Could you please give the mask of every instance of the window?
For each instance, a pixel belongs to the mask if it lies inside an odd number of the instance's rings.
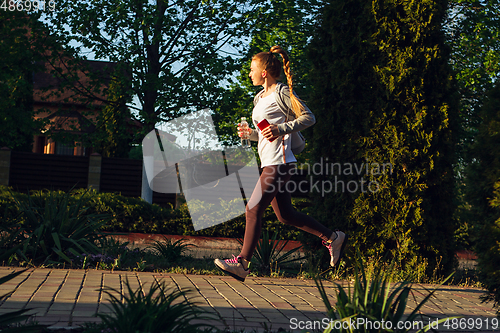
[[[58,142],[57,141],[56,146],[55,154],[62,155],[74,155],[74,147],[65,145],[65,144]]]

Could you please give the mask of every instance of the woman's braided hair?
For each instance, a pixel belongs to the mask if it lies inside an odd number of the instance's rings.
[[[262,70],[266,70],[272,77],[277,79],[280,77],[281,69],[281,62],[276,58],[274,54],[277,53],[282,56],[283,62],[283,69],[286,76],[290,92],[291,103],[292,105],[292,109],[297,119],[302,114],[304,107],[300,100],[293,92],[293,83],[292,76],[290,68],[290,63],[289,58],[285,50],[284,50],[279,46],[273,46],[270,50],[270,52],[262,52],[255,55],[252,59],[258,61]]]

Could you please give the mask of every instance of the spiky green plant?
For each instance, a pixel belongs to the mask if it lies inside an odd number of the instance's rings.
[[[431,328],[431,324],[435,326],[451,318],[446,318],[431,321],[430,317],[418,313],[423,305],[433,296],[437,289],[427,290],[428,294],[416,306],[409,315],[405,315],[405,311],[412,292],[411,282],[405,281],[391,285],[391,277],[393,273],[391,269],[383,269],[381,265],[373,271],[371,278],[367,277],[365,267],[358,253],[355,265],[355,277],[354,285],[346,288],[336,283],[337,302],[333,308],[320,278],[316,276],[315,281],[332,323],[322,333],[339,332],[348,332],[352,333],[365,332],[393,332],[404,333],[418,328],[418,333],[425,332]],[[377,325],[365,325],[361,323],[377,323]],[[415,323],[422,323],[421,327],[415,327]],[[378,326],[385,322],[383,330]],[[430,323],[424,327],[423,327],[423,323]],[[451,275],[442,282],[443,284]]]
[[[302,247],[300,246],[284,253],[283,252],[289,240],[277,240],[278,233],[275,231],[271,239],[270,239],[268,230],[264,230],[255,250],[254,256],[252,258],[252,268],[265,275],[270,275],[272,266],[282,266],[303,259],[298,256],[293,258],[293,255]],[[238,243],[242,244],[242,240],[238,239]]]
[[[112,332],[121,333],[134,333],[138,332],[147,333],[181,333],[200,332],[208,328],[212,328],[211,324],[191,323],[192,320],[200,321],[214,319],[209,313],[190,301],[187,297],[187,291],[172,290],[168,288],[164,280],[157,283],[152,283],[148,292],[145,295],[140,287],[134,291],[127,278],[125,285],[125,289],[128,293],[123,296],[123,301],[115,295],[120,295],[120,291],[106,286],[103,291],[110,297],[110,302],[111,314],[99,313],[98,315],[102,320],[103,324]]]
[[[163,241],[155,241],[149,248],[154,250],[162,256],[169,262],[177,262],[185,253],[189,247],[197,247],[193,244],[187,244],[185,239],[181,239],[174,241],[170,238],[163,236]]]
[[[85,206],[86,198],[83,194],[79,199],[72,200],[70,192],[63,193],[51,191],[44,193],[40,191],[28,196],[26,201],[13,198],[21,213],[20,221],[17,225],[18,229],[16,232],[17,238],[12,244],[21,246],[17,253],[26,260],[31,260],[37,263],[47,263],[53,261],[63,260],[71,263],[71,259],[66,255],[69,251],[76,256],[82,253],[99,253],[96,243],[102,236],[98,233],[106,221],[107,216],[100,214],[88,214]]]

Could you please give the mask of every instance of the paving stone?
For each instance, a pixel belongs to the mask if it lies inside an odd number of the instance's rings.
[[[51,308],[47,313],[46,315],[50,316],[55,315],[65,315],[69,316],[71,312],[71,309],[65,310],[59,310],[53,309]]]
[[[76,327],[86,322],[97,322],[101,320],[94,316],[96,311],[100,313],[111,313],[107,294],[99,292],[101,285],[112,287],[119,291],[127,278],[134,291],[141,286],[146,293],[152,284],[157,280],[164,281],[171,289],[192,290],[188,295],[192,301],[198,301],[201,307],[216,316],[217,320],[203,321],[215,325],[220,328],[255,330],[264,332],[263,323],[274,329],[281,327],[289,330],[292,317],[303,322],[326,319],[326,308],[313,281],[307,280],[260,278],[250,277],[243,283],[226,276],[202,276],[175,274],[122,272],[43,269],[33,269],[1,286],[0,293],[16,290],[0,307],[0,313],[4,313],[25,307],[34,307],[29,313],[34,313],[38,322],[60,328]],[[445,316],[456,315],[492,319],[496,316],[491,304],[482,304],[479,298],[483,293],[481,289],[450,286],[440,286],[432,300],[421,309],[427,315]],[[415,285],[413,294],[418,304],[427,294],[426,289],[434,289],[432,285]],[[323,282],[331,304],[335,303],[336,285],[328,281]],[[0,267],[0,276],[4,276],[15,270],[10,268]],[[415,301],[411,299],[405,313],[409,314],[416,305]],[[343,287],[349,284],[342,282]],[[119,294],[115,292],[116,297],[120,298]],[[28,276],[27,280],[20,284]]]

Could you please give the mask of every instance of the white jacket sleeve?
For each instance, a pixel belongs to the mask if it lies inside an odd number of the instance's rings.
[[[252,130],[252,131],[249,137],[250,140],[253,141],[258,141],[259,139],[257,130],[253,129]]]
[[[291,133],[301,131],[315,124],[316,121],[314,115],[304,103],[302,103],[305,108],[302,112],[301,116],[295,119],[295,114],[292,112],[290,112],[289,118],[292,118],[293,120],[277,125],[279,133],[282,135]]]
[[[288,116],[288,121],[277,125],[279,133],[282,135],[291,133],[301,131],[315,124],[316,120],[313,114],[306,104],[300,101],[304,108],[301,115],[298,117],[296,117],[292,109],[291,101],[290,96],[290,92],[288,86],[284,84],[278,84],[276,90],[277,102],[280,107]],[[294,91],[294,95],[298,98],[298,97]]]

